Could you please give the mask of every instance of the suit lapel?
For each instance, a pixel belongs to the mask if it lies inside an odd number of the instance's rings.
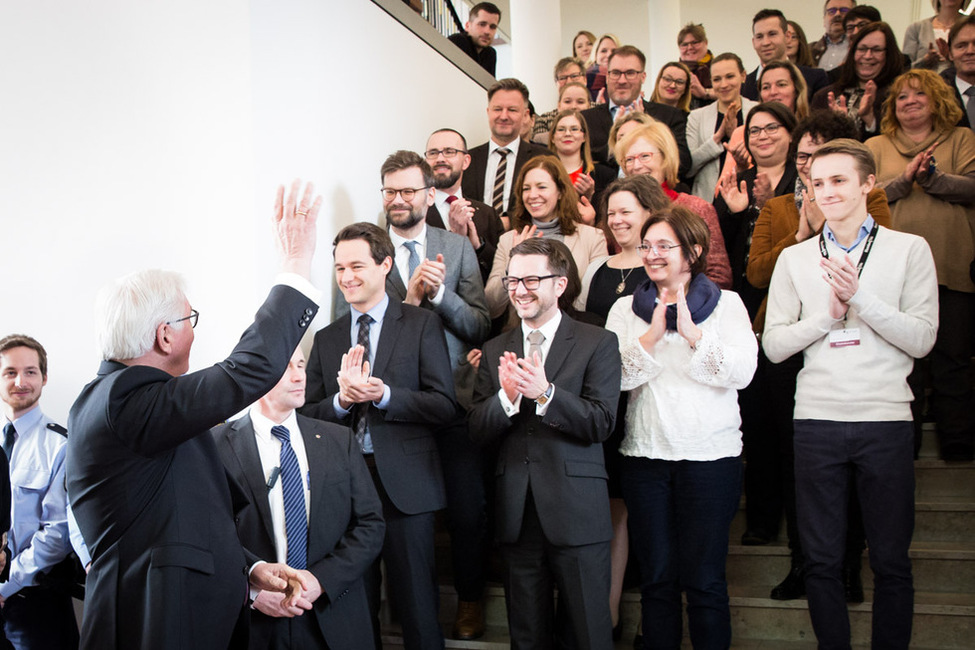
[[[246,485],[251,492],[250,499],[254,503],[269,539],[274,547],[274,535],[269,503],[267,486],[264,480],[264,472],[256,442],[254,429],[249,414],[230,425],[234,432],[227,436],[230,444],[237,457],[243,472]]]
[[[386,292],[390,297],[391,301],[395,300],[401,302],[406,299],[407,289],[398,271],[398,267],[394,264],[391,270],[387,276],[386,285]]]
[[[372,369],[371,374],[378,377],[382,377],[394,349],[397,345],[402,324],[402,306],[400,302],[390,300],[385,313]]]
[[[570,354],[574,344],[574,322],[566,313],[562,312],[562,319],[556,332],[545,361],[545,376],[551,383]]]
[[[327,445],[317,428],[314,421],[298,415],[298,423],[303,439],[309,468],[315,468],[315,471],[310,471],[311,481],[309,488],[311,499],[309,511],[310,515],[309,519],[315,516],[316,508],[320,506],[320,501],[325,498],[324,486],[328,474],[327,469],[329,461],[326,449]]]
[[[428,209],[426,217],[426,222],[428,226],[446,230],[446,226],[440,213],[436,205],[432,205]]]

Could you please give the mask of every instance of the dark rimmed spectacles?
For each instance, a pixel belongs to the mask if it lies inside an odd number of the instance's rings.
[[[171,321],[166,322],[167,325],[172,325],[184,321],[190,321],[191,328],[195,329],[198,322],[199,317],[199,313],[196,309],[191,309],[191,313],[187,316],[182,318]]]
[[[618,80],[622,77],[625,77],[629,82],[634,80],[644,71],[640,70],[628,70],[624,71],[620,70],[609,70],[607,73],[607,77],[614,80]]]
[[[449,148],[437,149],[430,149],[425,152],[425,158],[429,160],[435,160],[442,154],[445,158],[450,159],[454,158],[459,154],[467,154],[466,150],[448,147]]]
[[[662,255],[660,256],[668,255],[671,250],[676,248],[680,248],[680,244],[670,244],[658,242],[654,244],[648,244],[644,243],[636,247],[641,254],[645,254],[652,252],[656,255]]]
[[[543,276],[529,276],[521,278],[512,276],[505,276],[501,278],[503,288],[507,291],[512,291],[516,290],[519,283],[523,284],[526,290],[538,290],[541,280],[560,277],[557,273]]]
[[[401,189],[385,188],[381,188],[381,193],[386,201],[393,201],[398,193],[401,196],[403,200],[408,202],[412,200],[417,193],[429,189],[428,187],[421,187],[419,188],[405,188]]]

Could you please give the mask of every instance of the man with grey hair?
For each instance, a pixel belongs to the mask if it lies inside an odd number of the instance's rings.
[[[287,592],[287,605],[309,606],[303,591],[310,586],[301,574],[283,564],[262,563],[245,555],[235,531],[234,514],[239,489],[229,482],[208,430],[253,403],[275,386],[317,310],[318,293],[308,280],[316,239],[316,218],[322,199],[312,200],[311,184],[298,201],[299,181],[295,181],[285,202],[283,187],[278,189],[274,219],[276,239],[283,258],[277,282],[228,359],[209,368],[186,375],[198,315],[186,298],[183,280],[176,274],[157,270],[134,273],[112,283],[100,293],[97,318],[103,359],[97,378],[84,388],[70,411],[67,459],[67,486],[75,516],[91,554],[81,646],[88,648],[223,648],[247,645],[247,582],[259,589]]]

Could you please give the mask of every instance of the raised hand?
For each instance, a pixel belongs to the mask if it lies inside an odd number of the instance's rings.
[[[439,291],[440,286],[444,283],[446,275],[446,265],[442,254],[438,254],[436,260],[424,259],[417,268],[417,272],[420,274],[426,294],[428,299],[433,299]]]
[[[509,401],[513,403],[517,397],[518,393],[518,380],[515,372],[517,368],[517,356],[512,352],[505,352],[499,359],[499,383],[504,391]]]
[[[549,383],[546,377],[544,367],[540,356],[537,352],[530,358],[518,359],[514,373],[517,380],[517,391],[529,399],[537,399],[547,390]]]
[[[742,212],[747,209],[749,200],[746,181],[742,180],[740,184],[736,183],[736,179],[727,176],[720,179],[718,185],[719,191],[722,197],[731,211],[737,213]]]
[[[753,190],[754,201],[757,208],[761,209],[770,198],[773,198],[774,193],[774,189],[771,185],[768,175],[764,171],[757,174]]]
[[[516,246],[523,241],[532,237],[540,237],[542,233],[537,232],[537,228],[534,224],[529,226],[525,226],[521,231],[515,231],[513,238],[512,248]]]
[[[279,186],[276,195],[272,222],[275,232],[276,244],[282,259],[281,267],[283,271],[295,273],[307,279],[310,278],[311,264],[317,241],[317,219],[322,201],[321,195],[312,199],[314,187],[311,183],[307,184],[300,200],[298,198],[301,182],[297,178],[292,184],[286,199],[284,193],[284,186]]]
[[[468,228],[474,213],[474,209],[470,201],[462,198],[451,202],[448,213],[448,219],[451,231],[462,236],[468,236]]]
[[[823,258],[819,262],[824,272],[823,278],[832,289],[830,303],[830,315],[834,318],[841,318],[847,313],[849,300],[853,297],[858,289],[858,276],[856,268],[848,254],[844,255],[842,259],[838,260]]]
[[[585,173],[581,173],[573,185],[580,196],[591,200],[594,194],[595,186],[595,182],[592,177]]]
[[[596,212],[588,198],[584,196],[581,196],[577,205],[581,222],[590,226],[594,225],[596,217]]]

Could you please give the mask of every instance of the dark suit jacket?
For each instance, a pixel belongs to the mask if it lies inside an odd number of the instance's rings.
[[[495,473],[498,540],[503,543],[514,543],[519,538],[529,485],[546,539],[554,545],[571,546],[609,541],[612,537],[606,473],[601,442],[613,431],[620,391],[621,371],[619,348],[616,336],[604,329],[575,321],[564,313],[545,361],[546,376],[555,386],[554,396],[543,418],[536,416],[534,401],[522,398],[520,413],[509,419],[499,399],[498,361],[504,351],[513,351],[520,357],[524,356],[522,327],[517,327],[485,343],[476,383],[474,404],[468,418],[470,433],[475,442],[486,443],[499,441],[501,446]]]
[[[425,298],[421,301],[420,306],[437,314],[443,326],[454,376],[455,398],[465,409],[469,406],[473,389],[474,371],[465,357],[472,348],[479,348],[488,336],[491,323],[479,270],[473,249],[466,237],[438,229],[427,227],[425,254],[427,259],[435,260],[438,254],[443,255],[447,269],[444,281],[444,295],[439,305],[435,305]],[[403,302],[407,295],[407,288],[395,263],[386,280],[386,292],[392,301]],[[336,299],[336,316],[348,314],[349,308],[340,291]]]
[[[299,416],[298,421],[308,461],[310,480],[310,496],[307,557],[309,570],[322,586],[323,594],[315,601],[313,612],[303,615],[316,617],[328,646],[334,650],[368,648],[373,642],[372,624],[362,575],[379,554],[383,543],[385,528],[379,499],[359,449],[349,428]],[[239,513],[236,521],[238,534],[245,549],[268,562],[275,562],[277,556],[265,477],[250,415],[211,430],[218,452],[228,473],[248,498],[249,504]],[[253,650],[270,648],[279,620],[252,609],[249,648]]]
[[[480,200],[484,198],[485,184],[485,175],[487,171],[489,150],[489,143],[484,143],[469,150],[472,162],[462,176],[462,188],[465,198]],[[535,156],[542,155],[551,155],[550,151],[545,147],[522,139],[516,157],[513,173],[515,179],[526,161]],[[509,197],[508,212],[512,211],[515,203],[515,194],[518,190],[516,182],[512,182],[511,193]]]
[[[821,89],[829,85],[830,81],[826,71],[819,68],[815,68],[804,66],[797,66],[800,72],[803,76],[807,86],[807,96],[810,102],[815,94]],[[761,102],[759,89],[757,83],[758,67],[747,75],[741,91],[741,95],[757,102]]]
[[[966,105],[966,98],[961,95],[956,84],[956,72],[954,67],[950,67],[941,73],[942,77],[951,89],[959,106],[962,110],[962,117],[955,126],[972,128],[968,117]]]
[[[486,283],[492,267],[498,241],[505,230],[503,224],[492,207],[474,198],[464,196],[465,200],[469,201],[474,210],[473,222],[481,242],[481,247],[475,251],[480,269],[482,283]],[[426,217],[426,222],[428,226],[447,230],[444,219],[437,207],[434,205],[429,207]]]
[[[371,375],[381,378],[390,388],[390,401],[387,410],[381,410],[370,404],[367,419],[373,445],[376,465],[382,484],[396,508],[407,515],[435,511],[445,507],[445,493],[436,437],[437,428],[454,420],[457,413],[448,351],[439,317],[427,310],[390,299],[383,321]],[[307,367],[306,405],[300,410],[305,416],[351,425],[351,415],[340,419],[334,411],[333,399],[338,391],[337,375],[342,357],[351,347],[351,316],[346,314],[316,334]]]
[[[686,138],[686,130],[687,114],[679,109],[659,103],[643,100],[644,111],[652,117],[668,126],[673,134],[679,150],[679,177],[684,178],[691,168],[692,161]],[[608,162],[615,168],[619,165],[611,159],[611,153],[608,148],[608,140],[613,121],[608,102],[581,112],[589,129],[591,151],[595,161]]]
[[[70,411],[67,459],[67,485],[76,519],[93,558],[87,582],[82,648],[226,648],[230,642],[247,597],[246,561],[234,524],[232,498],[226,474],[208,430],[262,397],[278,382],[318,306],[290,286],[275,286],[229,358],[207,369],[177,377],[150,366],[128,366],[112,361],[102,361],[98,377],[83,389]]]
[[[495,76],[497,54],[495,49],[490,46],[482,49],[478,52],[476,46],[470,36],[465,32],[459,32],[449,36],[448,39],[466,54],[469,56],[491,75]]]

